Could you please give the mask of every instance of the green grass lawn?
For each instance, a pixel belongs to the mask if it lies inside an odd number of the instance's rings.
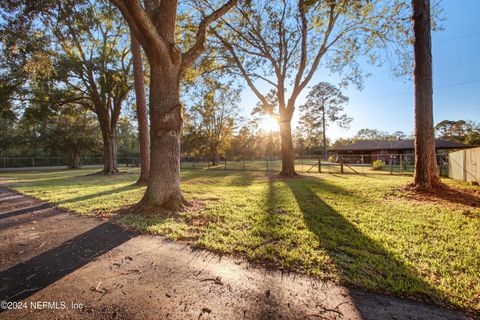
[[[182,174],[182,188],[187,198],[202,204],[202,209],[183,213],[178,223],[171,219],[149,218],[134,215],[124,216],[114,215],[117,210],[140,200],[145,188],[133,186],[138,174],[138,170],[132,169],[125,174],[113,177],[87,176],[92,170],[9,173],[0,173],[14,189],[80,214],[110,216],[127,227],[186,241],[190,244],[217,252],[241,255],[252,261],[287,270],[292,270],[360,288],[455,306],[478,313],[480,309],[480,209],[451,204],[413,201],[401,196],[399,188],[411,181],[411,177],[384,175],[363,175],[316,174],[308,179],[282,180],[269,179],[266,173],[213,170],[185,170]],[[446,179],[446,183],[467,188],[478,188]]]

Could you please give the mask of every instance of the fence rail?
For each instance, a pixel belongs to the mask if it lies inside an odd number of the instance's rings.
[[[320,160],[318,155],[301,156],[295,160],[295,168],[297,172],[306,173],[320,172],[325,173],[343,173],[366,174],[372,173],[409,174],[414,173],[415,163],[414,156],[410,154],[375,155],[375,159],[382,160],[384,166],[376,168],[372,167],[372,154],[366,154],[360,155],[344,154],[331,156],[329,160]],[[211,158],[201,158],[183,157],[181,161],[181,169],[227,170],[248,171],[277,172],[281,170],[281,160],[270,157],[251,159],[242,158],[232,159],[222,159],[213,162]],[[66,157],[2,157],[0,161],[0,170],[19,170],[59,168],[68,168],[70,159]],[[117,157],[118,167],[139,167],[139,157]],[[103,157],[82,157],[80,161],[80,166],[85,167],[103,165]],[[439,164],[439,174],[448,176],[448,163],[446,155],[440,153],[437,157]]]

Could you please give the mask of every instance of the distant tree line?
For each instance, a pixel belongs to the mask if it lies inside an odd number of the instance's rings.
[[[94,114],[80,110],[76,106],[63,107],[61,111],[49,113],[48,120],[44,117],[32,116],[29,112],[25,112],[22,116],[7,118],[0,116],[0,132],[3,137],[0,141],[0,157],[62,157],[69,158],[71,168],[78,168],[80,157],[103,157],[103,144],[101,132]],[[125,116],[119,119],[116,131],[116,155],[123,157],[137,157],[139,154],[138,131],[132,124],[131,119]]]
[[[480,146],[480,123],[475,121],[467,120],[458,120],[454,121],[450,120],[444,120],[435,125],[436,136],[441,139],[463,143],[467,144],[476,145]]]

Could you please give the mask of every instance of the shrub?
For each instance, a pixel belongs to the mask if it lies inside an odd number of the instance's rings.
[[[385,164],[382,160],[375,160],[373,163],[373,170],[381,170]]]

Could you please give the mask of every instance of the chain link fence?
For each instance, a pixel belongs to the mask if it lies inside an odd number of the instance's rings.
[[[320,160],[319,155],[303,155],[295,160],[295,168],[298,173],[340,173],[363,174],[413,174],[415,167],[415,158],[413,154],[394,154],[384,155],[362,154],[338,154],[331,157],[327,160]],[[281,171],[282,165],[281,159],[274,157],[268,157],[252,159],[246,158],[229,159],[225,158],[219,158],[214,162],[212,158],[204,157],[199,158],[193,157],[182,157],[181,162],[181,168],[193,170],[225,170],[246,171],[277,172]],[[70,161],[68,157],[2,157],[0,161],[0,170],[8,171],[13,170],[52,169],[68,168]],[[103,157],[82,157],[80,161],[80,167],[101,167],[103,163]],[[139,167],[139,157],[117,157],[118,167]],[[448,154],[438,154],[437,159],[440,175],[448,177]],[[374,166],[375,159],[381,161]]]
[[[71,163],[71,159],[67,157],[0,157],[0,170],[18,170],[60,168],[68,168]],[[80,160],[80,167],[103,166],[103,157],[82,157]],[[138,157],[119,157],[117,161],[119,166],[138,166]]]

